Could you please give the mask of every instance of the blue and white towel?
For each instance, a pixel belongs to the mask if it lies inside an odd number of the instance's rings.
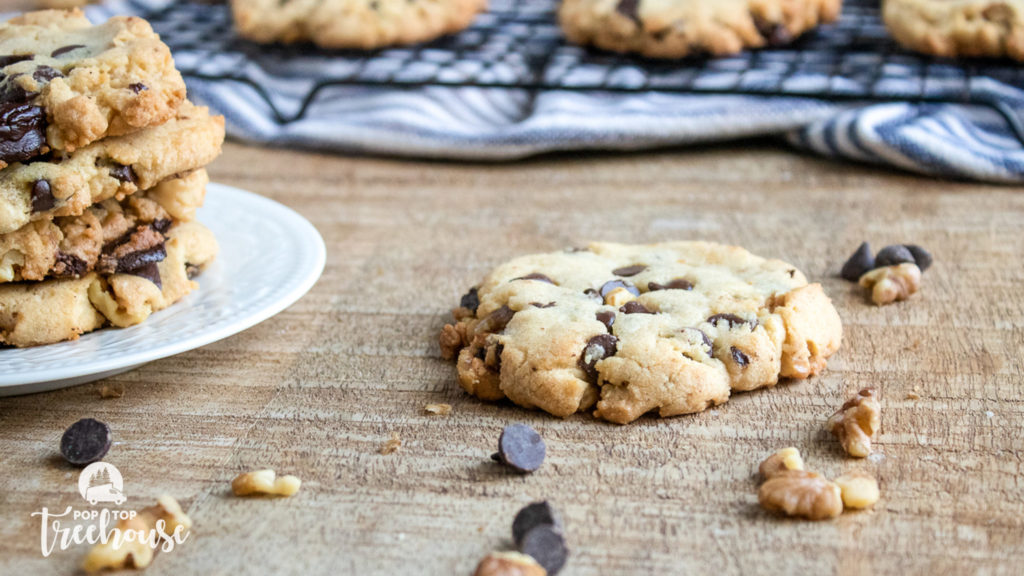
[[[149,17],[172,49],[187,81],[192,98],[226,115],[230,136],[267,145],[390,155],[500,161],[560,150],[603,149],[629,150],[777,135],[795,147],[830,157],[887,165],[926,175],[1006,183],[1024,183],[1024,145],[1013,127],[1024,119],[1024,84],[977,77],[977,70],[964,82],[971,100],[980,94],[992,106],[933,103],[842,101],[809,97],[682,93],[643,90],[598,91],[544,87],[419,84],[347,83],[312,87],[312,79],[346,67],[346,53],[283,60],[279,54],[265,58],[258,48],[232,38],[212,47],[193,30],[196,22],[224,19],[206,38],[230,36],[226,6],[201,6],[157,0],[115,0],[86,9],[95,21],[117,14],[133,13]],[[885,78],[890,94],[918,94],[922,71],[945,70],[954,85],[963,73],[954,63],[942,64],[907,54],[898,57],[912,73],[897,72]],[[716,62],[704,80],[727,86],[748,78],[752,67],[769,75],[773,69],[770,53],[755,59]],[[848,0],[845,18],[872,18],[870,23],[846,21],[845,34],[862,34],[865,29],[888,42],[877,18],[877,1]],[[891,73],[894,62],[866,52],[867,74]],[[820,78],[810,72],[785,78],[786,82],[811,86],[826,80],[834,89],[837,77]],[[519,59],[504,57],[507,67],[488,68],[500,83],[503,70],[514,76]],[[642,64],[615,70],[629,87],[629,74],[642,70]],[[829,42],[828,31],[823,29],[824,40],[812,40],[803,50],[814,50],[815,42]],[[841,78],[856,92],[858,78]],[[548,2],[553,8],[555,0],[512,0],[521,3]],[[428,59],[425,49],[412,55]],[[545,30],[558,32],[553,20]],[[449,57],[439,48],[436,58]]]

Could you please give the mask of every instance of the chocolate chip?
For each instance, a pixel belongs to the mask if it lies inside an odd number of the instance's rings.
[[[162,234],[166,234],[170,227],[173,222],[169,219],[162,218],[155,220],[150,224],[153,228]]]
[[[35,55],[31,54],[25,55],[0,55],[0,68],[3,68],[12,64],[28,60],[34,59]]]
[[[47,123],[45,111],[41,107],[22,104],[9,104],[0,104],[0,159],[7,163],[21,162],[36,156],[46,143],[45,134]]]
[[[512,279],[512,281],[521,280],[535,280],[555,285],[555,282],[545,275],[540,273],[532,273],[527,275],[520,277]]]
[[[495,459],[521,473],[527,473],[535,471],[541,466],[546,455],[546,446],[543,440],[535,430],[526,424],[513,424],[505,427],[499,438],[499,447]]]
[[[51,188],[50,183],[46,180],[39,179],[35,181],[32,186],[31,195],[32,212],[37,213],[44,212],[53,209],[56,203]]]
[[[840,274],[842,278],[852,282],[857,282],[863,274],[875,268],[875,260],[868,242],[863,242],[843,265]]]
[[[13,103],[25,103],[32,97],[38,93],[28,91],[14,80],[25,74],[19,73],[10,76],[4,79],[0,79],[0,102]]]
[[[741,350],[735,347],[731,347],[730,352],[733,359],[739,366],[744,367],[748,365],[750,360],[748,356]]]
[[[150,262],[132,270],[125,272],[128,274],[140,277],[149,280],[162,290],[162,281],[157,262]]]
[[[137,184],[137,177],[131,166],[117,164],[109,172],[110,176],[121,182],[129,182],[133,184]]]
[[[49,66],[39,66],[33,73],[32,78],[39,82],[48,82],[56,78],[63,77],[63,74],[59,71]]]
[[[612,280],[605,283],[600,289],[600,295],[603,300],[612,291],[619,288],[623,288],[635,296],[639,296],[640,292],[634,285],[627,281],[623,280]]]
[[[730,329],[743,324],[749,324],[751,331],[757,328],[758,322],[756,319],[751,322],[733,314],[721,313],[710,316],[707,320],[707,322],[715,326],[716,326],[723,321],[727,322]]]
[[[534,558],[547,572],[548,576],[554,576],[563,568],[567,561],[569,552],[563,535],[560,530],[550,525],[540,525],[530,530],[524,534],[519,548],[521,552]]]
[[[517,547],[521,546],[524,536],[531,530],[539,526],[550,526],[559,532],[563,531],[561,516],[546,500],[529,504],[520,510],[516,515],[512,524],[513,541]]]
[[[618,276],[626,277],[630,277],[640,273],[646,270],[647,266],[638,264],[639,265],[634,265],[618,268],[612,271],[612,273]]]
[[[640,0],[620,0],[615,9],[620,14],[634,21],[639,25],[640,21],[638,13],[638,8]]]
[[[878,268],[906,263],[915,263],[914,257],[908,248],[902,245],[891,245],[885,247],[878,252],[875,261],[875,268]]]
[[[186,264],[186,274],[187,278],[191,280],[198,276],[202,272],[201,268],[195,265],[190,264]]]
[[[618,309],[625,314],[655,314],[639,302],[634,300],[628,302]]]
[[[592,383],[597,383],[598,376],[598,372],[596,368],[596,363],[601,360],[616,354],[618,340],[614,335],[608,334],[601,334],[591,338],[587,343],[581,353],[577,363],[580,369],[584,371],[588,380]]]
[[[599,304],[603,304],[604,300],[600,293],[596,290],[592,288],[584,289],[584,294],[591,300]]]
[[[788,29],[783,23],[771,22],[757,15],[752,15],[753,22],[759,33],[765,39],[767,46],[778,46],[787,44],[793,40],[793,36]]]
[[[55,50],[51,53],[51,57],[55,58],[72,51],[80,48],[84,48],[84,45],[68,45],[59,48]]]
[[[596,313],[596,319],[604,324],[610,334],[615,321],[616,315],[613,311],[600,311]]]
[[[60,447],[61,454],[68,462],[77,466],[84,466],[101,459],[106,455],[112,444],[112,438],[110,428],[104,423],[91,418],[86,418],[78,421],[67,428],[62,437]]]
[[[143,91],[149,90],[145,84],[141,83],[131,83],[128,87],[133,93],[138,94]]]
[[[550,308],[555,306],[557,304],[554,302],[549,302],[545,304],[544,304],[537,302],[531,302],[530,305],[539,308]]]
[[[684,278],[678,278],[670,281],[666,284],[662,284],[655,282],[650,282],[648,285],[648,291],[655,291],[676,289],[683,290],[692,290],[693,284],[688,280]]]
[[[77,278],[84,274],[88,268],[88,263],[75,255],[62,252],[58,252],[56,258],[54,269],[55,275],[59,277],[66,278],[72,277]]]
[[[164,243],[160,245],[144,250],[131,253],[120,258],[117,261],[115,272],[120,273],[133,273],[138,269],[163,261],[166,257],[166,251]]]
[[[917,266],[922,272],[931,266],[933,262],[933,257],[929,252],[920,246],[912,244],[905,245],[905,247],[912,255]]]
[[[478,288],[474,287],[460,298],[460,306],[470,310],[475,314],[479,306]]]
[[[478,324],[475,330],[476,333],[494,333],[501,332],[516,313],[506,305],[495,310],[491,313]]]

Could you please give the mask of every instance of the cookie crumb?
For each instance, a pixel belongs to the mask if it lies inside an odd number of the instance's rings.
[[[99,395],[101,399],[116,398],[122,398],[125,392],[125,388],[123,384],[103,384],[99,391]]]
[[[912,391],[907,393],[906,398],[908,400],[917,400],[921,398],[921,397],[918,391],[918,387],[915,386],[913,390]]]
[[[262,495],[273,495],[289,497],[297,493],[301,485],[301,480],[295,476],[287,475],[277,477],[274,470],[266,469],[239,474],[231,483],[233,493],[237,496]]]
[[[380,454],[387,455],[397,452],[403,444],[400,435],[396,432],[392,432],[390,439],[385,442],[380,449]]]
[[[547,576],[548,572],[534,559],[528,555],[516,552],[492,552],[482,559],[474,572],[474,576]]]
[[[431,403],[424,406],[424,412],[431,415],[446,416],[450,415],[452,412],[452,405],[445,403]]]

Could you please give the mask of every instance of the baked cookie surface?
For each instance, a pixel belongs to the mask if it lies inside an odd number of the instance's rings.
[[[125,134],[170,120],[185,97],[185,84],[175,68],[170,51],[146,21],[135,17],[116,17],[101,25],[92,26],[80,10],[46,10],[22,15],[0,24],[0,116],[7,129],[0,132],[0,166],[28,160],[49,150],[72,151],[105,137]]]
[[[946,57],[970,56],[975,57],[1008,57],[1024,62],[1024,0],[883,0],[883,18],[889,31],[898,42],[909,49],[927,54]]]
[[[841,0],[564,0],[559,11],[559,18],[563,31],[571,42],[617,52],[636,53],[655,58],[678,58],[690,55],[728,55],[747,49],[786,44],[822,23],[832,22],[838,18],[841,8]]]
[[[453,311],[456,322],[445,326],[440,335],[442,356],[457,359],[458,382],[468,392],[488,401],[506,398],[524,407],[541,409],[560,417],[591,409],[596,417],[625,424],[652,410],[664,417],[700,411],[728,400],[731,393],[775,385],[780,377],[805,378],[825,369],[827,357],[839,349],[842,329],[840,318],[819,284],[808,284],[802,273],[785,262],[760,258],[740,248],[700,242],[678,242],[651,245],[591,244],[587,249],[521,257],[498,267],[462,299],[461,306]]]
[[[286,43],[309,41],[326,48],[351,48],[366,49],[423,42],[462,30],[469,26],[475,16],[486,8],[486,0],[296,0],[289,2],[274,0],[230,0],[237,32],[243,37],[261,43],[281,42]]]

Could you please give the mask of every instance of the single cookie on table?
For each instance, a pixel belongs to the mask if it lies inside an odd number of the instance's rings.
[[[571,42],[582,45],[591,45],[614,52],[635,53],[654,58],[679,58],[691,55],[709,54],[718,56],[737,53],[745,49],[784,45],[820,24],[835,21],[840,13],[842,0],[564,0],[559,11],[559,19],[564,33]]]
[[[12,163],[25,161],[50,151],[69,152],[106,137],[121,135],[171,120],[185,97],[185,85],[174,64],[170,51],[146,21],[136,17],[116,17],[101,25],[92,26],[80,10],[46,10],[22,15],[0,24],[0,122],[8,128],[0,132],[0,168]]]
[[[927,54],[945,57],[1008,57],[1024,62],[1024,0],[883,0],[883,18],[889,31],[897,42],[910,49]]]
[[[140,190],[149,189],[170,178],[205,166],[219,154],[224,137],[224,119],[220,116],[210,116],[206,107],[197,107],[186,101],[179,107],[176,117],[167,123],[122,136],[107,138],[68,154],[26,164],[13,164],[0,172],[0,234],[12,232],[33,221],[80,215],[90,206],[110,198],[121,199]]]
[[[235,26],[240,36],[260,43],[288,43],[308,41],[325,48],[348,48],[367,49],[424,42],[466,29],[478,13],[486,10],[486,0],[315,0],[300,2],[280,2],[276,0],[231,0]]]
[[[78,279],[53,279],[40,282],[0,284],[0,344],[22,347],[41,345],[76,339],[83,334],[106,326],[127,327],[143,322],[153,313],[170,306],[198,287],[193,279],[217,254],[217,243],[210,231],[197,222],[187,222],[172,227],[165,233],[157,232],[162,240],[154,244],[145,239],[136,247],[134,236],[112,253],[114,260],[106,271],[88,273]]]
[[[11,233],[0,235],[0,282],[40,281],[50,277],[63,278],[77,278],[103,265],[106,252],[139,228],[148,234],[154,234],[146,230],[151,227],[157,232],[166,232],[173,224],[193,220],[196,209],[202,205],[208,180],[205,170],[201,169],[183,176],[161,183],[150,190],[131,195],[119,201],[113,198],[92,206],[80,215],[32,222]]]
[[[498,267],[461,299],[461,306],[453,311],[456,323],[444,326],[440,338],[443,357],[456,358],[459,383],[468,392],[488,401],[506,398],[526,408],[538,408],[560,417],[592,409],[595,416],[624,425],[653,410],[663,417],[696,412],[727,401],[732,391],[743,391],[775,385],[780,378],[806,378],[825,369],[826,359],[840,347],[842,325],[837,312],[819,284],[809,284],[801,272],[785,262],[758,257],[738,247],[699,242],[677,242],[646,245],[595,243],[585,249],[521,257]]]

